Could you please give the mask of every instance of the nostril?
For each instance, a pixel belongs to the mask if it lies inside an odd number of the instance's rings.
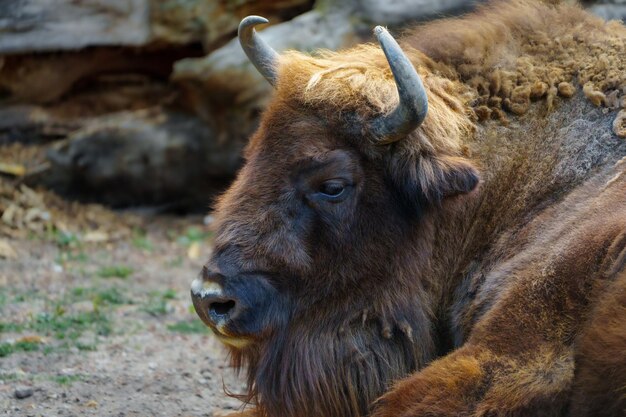
[[[235,308],[236,304],[234,300],[228,300],[221,302],[214,302],[210,303],[209,308],[209,314],[217,316],[222,317],[231,315],[231,313]]]

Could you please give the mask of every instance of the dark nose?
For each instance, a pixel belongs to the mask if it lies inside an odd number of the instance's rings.
[[[191,288],[191,296],[194,307],[200,318],[208,325],[219,330],[222,327],[237,318],[240,312],[241,303],[232,295],[227,294],[224,288],[224,278],[221,274],[209,271],[205,268],[202,273],[202,277],[193,281]]]

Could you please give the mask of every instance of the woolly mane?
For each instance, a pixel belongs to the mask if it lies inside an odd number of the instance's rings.
[[[406,34],[401,41],[402,47],[417,68],[429,93],[429,113],[418,134],[438,151],[458,155],[462,137],[472,130],[474,120],[496,119],[507,122],[506,111],[520,116],[527,112],[532,101],[545,101],[547,111],[552,111],[557,97],[568,98],[573,96],[579,88],[594,105],[615,109],[626,107],[626,28],[619,22],[606,22],[589,14],[578,7],[565,4],[553,5],[531,0],[493,1],[468,17],[442,20],[418,27]],[[365,119],[390,111],[396,106],[398,98],[390,69],[378,45],[368,44],[339,52],[320,51],[313,56],[290,51],[280,58],[278,95],[316,109],[331,118],[355,112]],[[620,136],[626,137],[626,111],[621,111],[616,120],[613,131]]]
[[[398,96],[395,82],[387,61],[379,45],[363,44],[349,50],[339,52],[321,51],[312,56],[292,51],[281,55],[278,89],[278,96],[296,101],[295,105],[312,108],[327,120],[337,120],[345,125],[345,118],[352,114],[357,114],[360,120],[368,120],[378,115],[391,112],[398,105]],[[420,63],[430,61],[425,55],[412,48],[404,48],[405,52],[416,65],[418,71],[429,93],[429,109],[427,117],[419,130],[414,133],[417,140],[411,142],[421,144],[421,150],[439,154],[459,154],[463,137],[473,131],[474,125],[468,105],[473,98],[471,91],[463,84],[433,73]]]
[[[576,6],[564,4],[554,6],[527,0],[495,1],[482,7],[469,19],[450,19],[429,24],[415,29],[408,35],[409,42],[436,61],[444,64],[453,71],[455,77],[470,87],[479,96],[473,105],[479,118],[503,117],[502,109],[520,115],[527,111],[532,100],[546,99],[548,111],[552,109],[556,96],[568,98],[575,94],[578,85],[590,101],[597,106],[602,105],[613,109],[625,106],[626,84],[626,28],[618,21],[608,22],[593,16]]]

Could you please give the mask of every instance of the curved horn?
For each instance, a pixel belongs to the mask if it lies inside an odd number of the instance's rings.
[[[278,54],[265,42],[257,35],[254,26],[261,24],[266,24],[270,22],[263,17],[254,15],[244,18],[240,23],[238,29],[238,37],[242,48],[250,60],[259,72],[267,79],[270,84],[275,85],[277,76],[275,66],[278,60]]]
[[[410,133],[422,123],[426,116],[428,108],[428,100],[426,92],[420,77],[411,62],[404,53],[396,41],[385,28],[377,25],[374,32],[383,50],[391,68],[396,84],[399,97],[399,105],[389,114],[378,117],[371,122],[370,130],[379,140],[376,144],[386,144],[398,141]]]

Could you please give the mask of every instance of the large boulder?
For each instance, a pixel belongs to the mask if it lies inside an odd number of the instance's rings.
[[[10,54],[47,51],[74,50],[96,45],[142,45],[150,39],[149,16],[149,0],[103,0],[84,2],[68,0],[12,0],[0,3],[0,25],[2,33],[0,40],[0,54]]]
[[[236,29],[240,18],[250,13],[264,13],[278,20],[283,20],[310,8],[311,0],[287,0],[278,2],[270,0],[242,0],[238,1],[216,0],[96,0],[85,1],[64,0],[12,0],[0,2],[0,54],[9,54],[51,51],[79,50],[86,47],[101,46],[144,46],[148,44],[175,44],[179,45],[200,42],[210,45],[226,36],[231,36]]]
[[[117,72],[131,72],[146,73],[165,78],[169,76],[173,62],[181,58],[208,53],[234,36],[240,19],[249,13],[266,13],[277,21],[282,21],[310,8],[310,0],[290,0],[278,2],[267,0],[244,0],[235,2],[223,0],[93,0],[86,2],[70,0],[13,0],[0,3],[0,98],[26,103],[48,103],[59,99],[80,81],[98,74]]]

